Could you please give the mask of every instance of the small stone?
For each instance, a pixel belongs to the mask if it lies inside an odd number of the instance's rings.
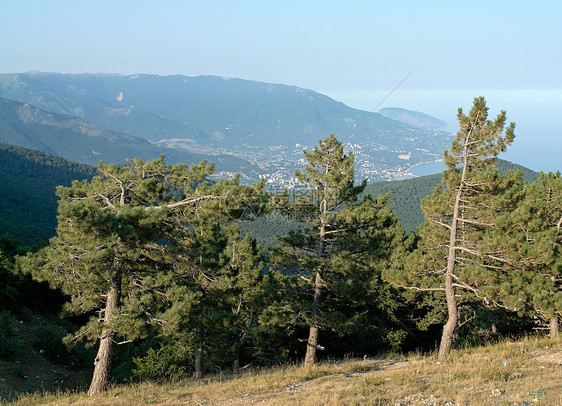
[[[498,397],[502,396],[503,393],[504,392],[499,389],[495,389],[491,391],[491,396],[494,397]]]

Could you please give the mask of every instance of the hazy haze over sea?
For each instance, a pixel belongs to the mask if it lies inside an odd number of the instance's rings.
[[[482,95],[486,98],[489,109],[489,118],[495,118],[501,109],[506,111],[508,120],[516,123],[516,140],[501,157],[537,171],[555,171],[561,168],[562,158],[550,152],[557,150],[562,151],[562,132],[559,127],[562,116],[562,94],[555,90],[494,90],[490,91],[450,90],[405,90],[397,89],[377,110],[384,107],[398,107],[425,113],[447,122],[447,126],[439,130],[455,132],[459,129],[456,115],[458,107],[462,107],[465,113],[469,112],[473,98]],[[320,91],[335,99],[355,108],[371,112],[388,94],[391,89],[387,91],[369,92],[340,92]]]

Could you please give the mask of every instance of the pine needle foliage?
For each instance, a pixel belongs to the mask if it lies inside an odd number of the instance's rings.
[[[386,205],[389,195],[373,199],[370,195],[358,200],[366,182],[354,185],[354,157],[352,153],[346,154],[335,136],[331,135],[318,143],[312,152],[304,151],[307,164],[304,172],[294,173],[305,190],[299,196],[290,200],[287,194],[274,197],[275,207],[289,218],[301,220],[306,226],[281,238],[281,245],[272,255],[273,264],[280,270],[278,277],[284,278],[288,285],[285,297],[290,302],[289,306],[297,316],[292,323],[309,326],[304,365],[309,366],[316,364],[317,351],[326,348],[320,344],[320,332],[328,336],[341,335],[359,331],[358,326],[364,326],[362,342],[383,342],[391,335],[400,342],[400,335],[392,335],[393,331],[388,322],[392,309],[397,306],[389,287],[380,280],[382,268],[391,266],[402,243],[403,231],[391,209]]]
[[[193,267],[186,252],[186,238],[190,230],[190,223],[199,211],[219,213],[223,218],[239,210],[227,197],[234,194],[239,185],[238,178],[209,185],[204,181],[214,168],[205,162],[188,168],[184,165],[167,165],[162,157],[150,162],[135,159],[122,166],[99,164],[99,174],[90,181],[74,182],[71,187],[58,187],[57,192],[59,198],[57,234],[43,250],[20,259],[19,267],[39,281],[46,281],[54,288],[59,289],[71,298],[64,308],[65,313],[89,315],[89,320],[75,335],[67,337],[67,344],[79,339],[99,344],[94,373],[89,393],[93,394],[104,390],[109,386],[112,355],[115,344],[131,342],[143,338],[150,327],[170,327],[189,314],[200,299],[200,294],[184,282]]]
[[[496,228],[495,219],[505,211],[513,209],[521,189],[521,173],[508,172],[504,177],[495,168],[495,157],[513,142],[515,123],[506,125],[506,113],[502,110],[494,120],[488,120],[488,109],[484,97],[476,97],[467,116],[460,108],[458,112],[459,129],[449,151],[445,151],[444,156],[447,168],[443,174],[442,185],[437,186],[432,195],[421,201],[426,222],[420,227],[418,248],[412,253],[407,263],[407,272],[394,277],[396,283],[408,288],[445,296],[447,321],[443,329],[439,354],[440,361],[447,357],[457,330],[462,321],[459,316],[459,306],[476,299],[490,305],[498,304],[498,299],[488,287],[495,284],[503,271],[501,264],[506,261],[501,252],[483,243],[483,235]]]

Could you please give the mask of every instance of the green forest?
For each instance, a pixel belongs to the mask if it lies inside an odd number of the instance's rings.
[[[73,180],[91,179],[97,171],[94,167],[71,162],[59,157],[24,148],[4,144],[0,144],[0,223],[2,227],[1,233],[15,237],[27,245],[32,246],[45,243],[53,236],[56,226],[56,219],[57,197],[55,193],[56,186],[63,185],[70,186]]]
[[[238,177],[210,182],[213,164],[187,165],[166,163],[164,156],[150,162],[135,158],[120,166],[100,163],[97,169],[78,164],[68,167],[58,158],[4,145],[0,147],[2,170],[0,222],[7,225],[0,238],[0,359],[10,360],[18,350],[18,321],[40,316],[48,321],[32,332],[46,358],[88,372],[87,395],[104,392],[116,381],[169,381],[190,377],[196,380],[220,372],[236,374],[249,367],[299,363],[308,368],[325,359],[371,356],[387,351],[438,351],[437,361],[446,360],[452,348],[494,341],[502,337],[544,333],[557,338],[562,307],[562,179],[560,172],[535,175],[494,159],[515,141],[515,124],[506,122],[505,111],[491,119],[484,98],[478,97],[469,112],[458,111],[459,129],[445,157],[445,172],[421,179],[371,185],[355,181],[354,156],[332,135],[322,140],[311,150],[304,150],[305,170],[294,173],[304,187],[301,193],[268,194],[264,182],[245,186]],[[20,177],[15,176],[17,156],[32,154]],[[15,200],[15,184],[27,182],[29,194]],[[13,207],[25,204],[25,218],[13,217]],[[37,177],[50,178],[53,184],[34,186]],[[38,206],[38,200],[50,194],[53,199]]]

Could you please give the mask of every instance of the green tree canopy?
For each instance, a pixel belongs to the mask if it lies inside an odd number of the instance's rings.
[[[562,310],[562,178],[559,172],[540,175],[538,181],[524,184],[522,195],[514,210],[505,212],[497,222],[500,227],[496,235],[488,241],[496,249],[506,253],[507,262],[505,266],[510,270],[499,283],[498,292],[506,306],[521,311],[532,310],[533,315],[550,323],[550,331],[552,338],[558,335],[558,318]]]
[[[335,136],[331,135],[316,146],[312,152],[303,151],[308,164],[304,173],[297,171],[296,175],[304,189],[298,197],[290,200],[287,194],[274,197],[277,208],[288,217],[296,219],[308,225],[281,238],[281,246],[274,251],[273,262],[294,291],[285,296],[293,299],[292,308],[299,315],[299,319],[309,327],[305,365],[313,365],[316,360],[316,351],[324,348],[319,343],[319,334],[321,330],[343,333],[352,331],[360,325],[373,326],[365,321],[381,310],[385,312],[391,307],[388,299],[385,308],[383,297],[389,298],[389,292],[380,280],[381,268],[391,265],[393,252],[401,246],[403,231],[390,208],[385,205],[389,196],[380,197],[375,201],[368,195],[358,202],[358,197],[365,187],[365,182],[355,186],[354,179],[354,154],[347,154]],[[366,303],[377,295],[375,302]]]
[[[512,172],[502,177],[494,167],[496,156],[514,140],[514,122],[506,127],[506,113],[502,110],[495,120],[488,120],[488,109],[484,97],[476,97],[468,116],[460,108],[458,112],[459,129],[449,151],[445,151],[444,156],[447,168],[443,174],[442,184],[437,187],[432,195],[422,201],[422,209],[427,222],[419,228],[419,245],[408,261],[408,272],[395,276],[394,281],[410,288],[427,291],[444,292],[447,306],[447,321],[443,330],[438,358],[441,360],[448,356],[455,332],[459,325],[459,295],[463,292],[469,292],[485,301],[495,298],[485,287],[495,283],[502,268],[500,263],[504,261],[500,253],[482,243],[484,234],[495,227],[495,219],[504,211],[509,209],[516,203],[522,175]]]
[[[238,187],[238,178],[209,185],[204,181],[213,170],[213,166],[202,163],[188,168],[184,165],[166,165],[163,157],[147,163],[137,158],[123,166],[99,164],[99,174],[90,181],[74,182],[71,187],[60,187],[56,190],[59,197],[57,236],[50,240],[50,245],[35,255],[30,255],[20,260],[20,267],[33,275],[36,280],[46,281],[54,288],[58,288],[71,298],[63,309],[70,314],[90,314],[90,319],[73,337],[100,343],[89,394],[97,393],[108,387],[112,350],[115,343],[132,341],[143,336],[149,325],[167,325],[178,321],[178,315],[187,314],[198,301],[199,293],[190,289],[182,280],[190,276],[185,273],[193,267],[185,250],[185,238],[189,231],[190,222],[199,211],[210,206],[224,217],[235,209],[227,197]]]

